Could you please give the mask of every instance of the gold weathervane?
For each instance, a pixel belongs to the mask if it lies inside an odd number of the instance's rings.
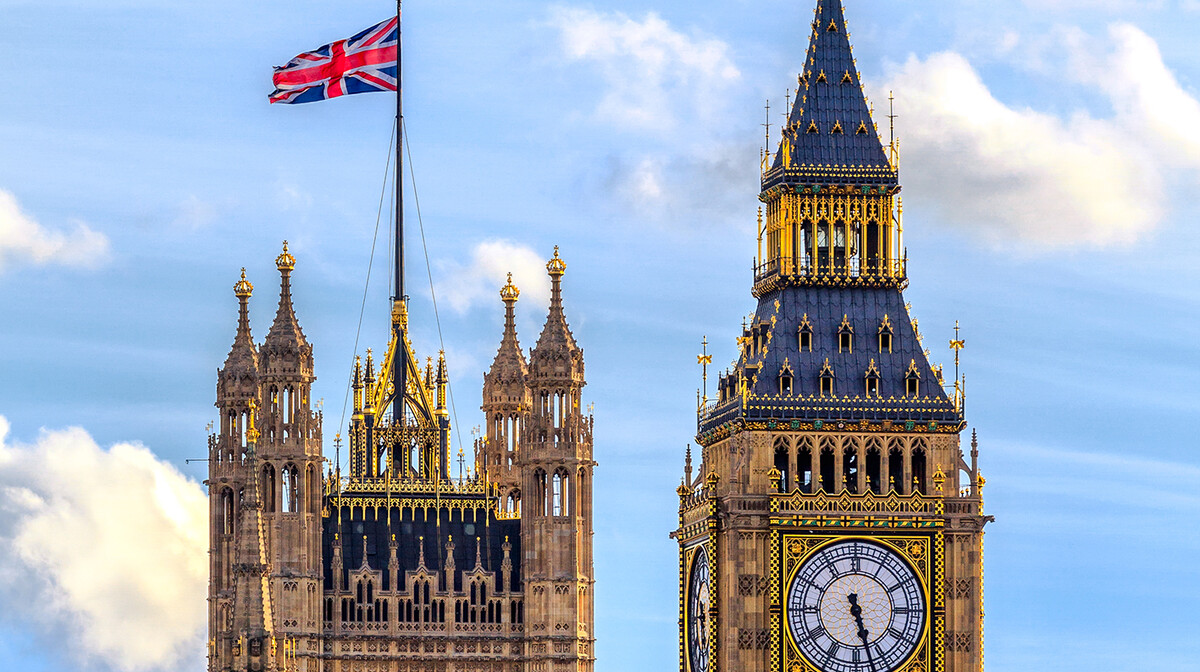
[[[697,356],[697,362],[702,366],[703,396],[702,407],[707,405],[707,366],[712,363],[712,356],[707,353],[707,337],[705,336],[702,342],[702,354]]]
[[[961,410],[962,397],[964,393],[963,387],[960,384],[960,374],[959,370],[960,360],[960,351],[965,348],[965,340],[960,338],[960,329],[959,322],[956,320],[955,333],[955,338],[949,341],[949,347],[954,350],[955,364],[955,400]]]

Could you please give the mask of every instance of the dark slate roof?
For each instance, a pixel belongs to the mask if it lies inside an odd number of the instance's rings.
[[[819,0],[815,21],[799,90],[789,120],[792,131],[777,151],[772,168],[763,178],[763,191],[778,185],[871,184],[897,185],[897,175],[891,167],[874,125],[855,64],[845,22],[841,0]],[[783,152],[790,147],[790,165],[785,170]],[[840,132],[834,131],[840,123]]]
[[[962,418],[944,391],[918,341],[902,295],[898,289],[811,287],[786,287],[761,298],[753,322],[772,335],[765,356],[759,351],[748,360],[739,360],[737,367],[758,375],[745,411],[737,397],[713,410],[701,421],[701,433],[735,419],[876,420],[958,423]],[[820,375],[827,360],[835,376],[834,397],[820,397]],[[906,373],[914,362],[920,377],[920,397],[906,399]],[[879,374],[879,398],[866,399],[866,374],[873,360]],[[886,314],[892,330],[892,352],[879,352],[878,334]],[[844,319],[853,327],[853,352],[839,352],[839,333]],[[780,395],[779,375],[786,362],[793,374],[793,390],[791,395]],[[800,328],[806,317],[812,329],[812,352],[800,352]]]
[[[486,517],[481,513],[475,518],[467,510],[464,521],[462,512],[442,508],[436,516],[431,510],[427,517],[423,510],[393,508],[390,525],[382,511],[376,520],[374,509],[367,509],[364,518],[363,509],[355,507],[353,520],[349,506],[342,509],[340,542],[342,547],[343,567],[347,574],[361,567],[363,559],[363,536],[367,537],[366,554],[371,569],[383,572],[384,589],[390,589],[388,578],[391,536],[395,534],[398,544],[399,580],[404,591],[405,572],[416,570],[419,564],[420,537],[424,537],[425,566],[430,572],[442,573],[445,563],[445,548],[448,537],[453,536],[454,545],[456,591],[461,589],[461,573],[475,568],[477,536],[481,540],[483,568],[496,574],[499,582],[505,536],[511,545],[510,558],[513,568],[511,590],[521,590],[520,520],[498,520],[491,509]],[[325,590],[332,590],[332,551],[338,520],[336,513],[323,520],[323,569]]]

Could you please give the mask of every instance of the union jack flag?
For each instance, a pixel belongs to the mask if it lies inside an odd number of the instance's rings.
[[[398,17],[392,17],[347,39],[325,45],[313,51],[302,53],[283,66],[275,66],[273,80],[276,90],[269,95],[270,103],[296,104],[318,101],[345,95],[381,91],[395,91],[397,87],[398,45]]]

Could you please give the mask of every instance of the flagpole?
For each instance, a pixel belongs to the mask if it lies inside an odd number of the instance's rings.
[[[401,0],[397,0],[397,53],[396,76],[396,132],[395,245],[394,313],[398,306],[401,310],[400,318],[392,320],[397,343],[394,355],[393,368],[394,397],[393,408],[393,422],[399,424],[404,418],[404,400],[407,387],[407,344],[405,335],[407,318],[407,312],[404,282],[403,193],[403,144],[404,130],[402,84],[401,80],[402,64]]]

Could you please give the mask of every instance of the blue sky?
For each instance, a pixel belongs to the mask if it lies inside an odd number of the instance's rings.
[[[312,343],[330,433],[340,418],[387,155],[391,98],[374,94],[297,107],[267,106],[270,66],[383,19],[388,3],[0,0],[0,43],[6,88],[0,102],[0,658],[8,669],[202,670],[205,577],[202,466],[183,461],[204,455],[217,369],[235,333],[236,303],[231,290],[242,265],[256,288],[251,311],[256,338],[264,337],[278,297],[273,259],[285,237],[298,259],[294,283],[297,314]],[[962,323],[969,422],[979,432],[988,512],[998,517],[986,537],[987,662],[989,670],[1200,670],[1186,646],[1197,629],[1200,463],[1193,426],[1200,414],[1196,190],[1200,178],[1198,4],[1193,0],[920,1],[846,0],[852,40],[882,128],[887,91],[895,90],[912,284],[906,294],[934,360],[953,365],[946,341]],[[774,129],[806,48],[813,1],[442,2],[407,5],[404,41],[407,127],[463,444],[478,421],[479,387],[500,336],[503,273],[516,272],[521,343],[531,346],[545,312],[544,261],[558,244],[567,263],[567,314],[585,353],[596,423],[597,650],[600,670],[671,670],[676,658],[676,554],[671,540],[684,449],[694,433],[698,342],[707,334],[717,363],[732,360],[739,321],[755,306],[749,292],[764,100],[771,99]],[[436,356],[438,341],[410,187],[410,284],[418,352]],[[387,249],[380,244],[359,348],[385,346]]]

